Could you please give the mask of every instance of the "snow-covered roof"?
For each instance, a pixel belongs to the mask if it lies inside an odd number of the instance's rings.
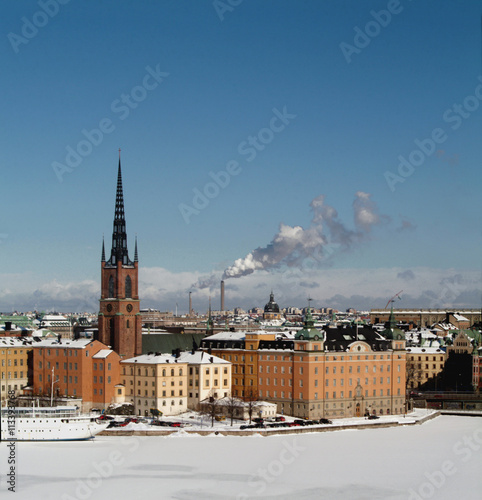
[[[111,349],[102,349],[96,353],[93,357],[93,358],[97,359],[99,358],[104,359],[108,357],[112,352],[115,352]]]
[[[416,354],[443,354],[446,352],[444,351],[438,347],[409,347],[407,348],[406,349],[407,353]]]
[[[33,339],[26,337],[0,337],[0,347],[6,346],[9,347],[31,347],[30,343],[26,344],[25,342],[28,338],[28,342],[29,342]]]
[[[206,340],[244,340],[247,332],[241,331],[235,332],[227,331],[223,331],[204,338]],[[251,333],[253,332],[248,332]]]
[[[193,354],[190,350],[186,352],[181,352],[179,358],[172,354],[154,354],[156,353],[146,354],[123,360],[122,363],[156,364],[172,364],[177,363],[200,364],[230,364],[230,362],[213,355],[211,355],[203,351],[195,351]]]
[[[36,348],[46,348],[50,347],[55,348],[66,348],[73,349],[71,348],[83,349],[92,343],[92,339],[62,339],[59,342],[58,338],[50,338],[48,339],[44,339],[33,343],[32,346]]]
[[[451,316],[455,317],[453,318],[458,321],[462,321],[469,322],[469,319],[457,313],[455,313]]]

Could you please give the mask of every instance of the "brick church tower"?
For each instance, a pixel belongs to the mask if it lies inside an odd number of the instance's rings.
[[[104,241],[102,245],[101,272],[101,288],[100,309],[98,321],[99,340],[109,346],[124,359],[142,354],[142,324],[140,312],[140,302],[138,294],[138,262],[137,241],[136,237],[134,261],[130,260],[128,253],[122,182],[120,155],[119,159],[115,214],[113,226],[111,257],[106,261]]]

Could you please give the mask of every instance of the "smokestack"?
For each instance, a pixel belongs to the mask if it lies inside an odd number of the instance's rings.
[[[191,296],[192,292],[189,292],[189,316],[192,316],[192,298]]]
[[[220,304],[221,312],[223,312],[225,311],[225,307],[224,294],[225,294],[224,287],[224,280],[222,280],[221,283],[221,302]]]

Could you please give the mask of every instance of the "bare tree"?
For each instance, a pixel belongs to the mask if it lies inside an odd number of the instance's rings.
[[[219,414],[221,407],[220,409],[220,404],[218,399],[216,399],[214,395],[214,391],[211,391],[209,397],[200,404],[201,413],[210,417],[211,419],[211,425],[213,428],[215,417]]]
[[[245,394],[244,399],[248,406],[247,406],[249,418],[249,423],[251,423],[253,414],[255,410],[258,405],[259,397],[258,391],[254,389],[248,389]]]
[[[231,395],[231,396],[224,398],[223,402],[226,408],[231,421],[231,426],[233,426],[233,421],[239,409],[243,408],[243,403],[237,398]]]

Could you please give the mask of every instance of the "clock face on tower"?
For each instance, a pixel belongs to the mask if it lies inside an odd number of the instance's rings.
[[[112,306],[113,305],[109,304],[106,306],[107,311],[110,312],[112,311]]]
[[[128,312],[131,312],[133,308],[132,304],[128,304],[126,308]]]

